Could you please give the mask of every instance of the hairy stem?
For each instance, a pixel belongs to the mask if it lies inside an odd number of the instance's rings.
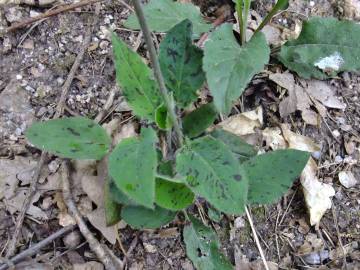
[[[133,0],[134,8],[138,19],[140,24],[141,29],[144,35],[145,42],[148,48],[149,53],[151,62],[153,67],[154,75],[156,79],[162,96],[169,115],[170,119],[173,124],[176,135],[180,146],[184,145],[183,144],[183,134],[180,126],[178,120],[177,115],[175,109],[175,105],[169,94],[169,93],[165,85],[164,79],[161,71],[158,59],[151,35],[142,7],[140,0]]]

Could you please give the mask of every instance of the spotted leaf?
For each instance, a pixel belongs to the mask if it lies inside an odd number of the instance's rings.
[[[241,166],[245,172],[249,180],[249,185],[248,202],[252,204],[265,204],[272,203],[279,199],[292,185],[295,180],[299,177],[309,158],[309,153],[297,150],[288,149],[286,150],[279,150],[256,156],[241,164]]]
[[[220,245],[219,240],[215,232],[210,228],[204,225],[198,220],[191,216],[189,216],[191,223],[184,228],[183,234],[184,240],[186,247],[186,253],[193,263],[197,270],[232,270],[233,267],[224,255],[219,251]]]
[[[192,44],[192,26],[191,21],[187,20],[186,19],[172,28],[168,33],[160,45],[159,59],[162,72],[168,89],[173,92],[174,98],[177,104],[182,107],[186,107],[193,101],[197,100],[197,95],[196,91],[201,87],[205,79],[205,75],[202,69],[202,51],[197,47]]]
[[[246,176],[239,166],[239,163],[230,150],[224,143],[210,136],[205,136],[190,142],[190,143],[179,150],[176,159],[176,171],[185,178],[185,182],[194,193],[203,197],[219,210],[229,214],[240,214],[244,212],[244,207],[246,202],[248,186],[248,181]]]
[[[55,119],[44,122],[39,122],[32,125],[26,132],[26,136],[29,141],[38,148],[49,152],[64,158],[83,159],[92,159],[99,160],[107,153],[110,145],[110,139],[105,130],[99,125],[90,119],[83,117],[71,117],[69,118]]]
[[[156,134],[154,130],[150,128],[143,128],[139,138],[130,138],[124,139],[118,144],[109,157],[109,173],[118,188],[131,200],[146,207],[152,208],[154,207],[155,191],[155,173],[157,165],[157,155],[155,147],[155,143],[157,140]]]

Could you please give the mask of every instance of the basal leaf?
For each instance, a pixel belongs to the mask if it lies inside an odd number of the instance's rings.
[[[279,150],[256,156],[249,160],[241,164],[241,165],[249,180],[249,186],[248,201],[252,204],[265,204],[272,203],[279,199],[292,185],[295,180],[299,177],[309,158],[309,153],[297,150]]]
[[[191,223],[184,228],[183,233],[184,240],[186,247],[186,252],[187,256],[193,263],[197,270],[231,270],[234,268],[230,263],[225,257],[219,250],[219,240],[215,232],[210,228],[204,225],[198,220],[190,215]]]
[[[190,138],[192,138],[196,137],[200,135],[212,124],[213,124],[217,117],[217,112],[215,107],[213,103],[210,103],[203,105],[190,113],[183,118],[183,128],[184,134]]]
[[[305,78],[315,77],[313,78],[323,79],[334,76],[340,72],[345,71],[356,71],[360,69],[360,63],[359,59],[360,51],[360,27],[356,22],[346,21],[340,21],[334,18],[322,18],[316,17],[304,22],[301,33],[298,39],[287,42],[281,49],[279,56],[280,61],[288,68],[296,72],[301,76]]]
[[[173,220],[176,216],[176,212],[170,211],[157,206],[153,209],[149,209],[141,206],[125,206],[122,208],[121,215],[122,219],[134,229],[155,229],[167,224]]]
[[[216,222],[220,222],[222,217],[222,213],[216,209],[210,206],[209,208],[208,206],[208,213],[207,213],[210,219]]]
[[[73,117],[67,118],[55,119],[43,122],[34,123],[26,132],[26,136],[29,141],[38,148],[66,158],[81,159],[94,159],[99,160],[107,153],[111,141],[105,130],[99,125],[90,119],[83,117]]]
[[[171,28],[185,19],[189,19],[193,23],[194,27],[194,33],[195,37],[199,37],[201,33],[206,32],[212,27],[204,21],[201,15],[199,8],[190,3],[183,3],[175,2],[171,0],[151,0],[148,4],[144,6],[144,12],[148,22],[151,31],[160,32],[166,32],[171,29]],[[127,20],[124,25],[129,28],[134,29],[140,29],[139,23],[135,14],[132,14]]]
[[[142,60],[140,56],[133,51],[113,33],[112,39],[114,58],[116,73],[116,78],[117,82],[121,87],[122,92],[135,115],[139,116],[141,118],[145,118],[150,120],[154,120],[155,111],[162,102],[158,88],[156,83],[153,79],[153,75],[151,70]]]
[[[192,25],[190,20],[186,19],[173,27],[168,33],[160,45],[159,59],[162,72],[168,89],[173,92],[174,98],[177,104],[181,107],[187,107],[189,104],[197,99],[197,95],[196,91],[201,87],[205,79],[205,75],[202,69],[202,60],[203,54],[201,50],[192,44]]]
[[[241,47],[233,34],[233,25],[226,23],[221,26],[210,35],[209,40],[205,43],[203,67],[206,73],[206,76],[210,91],[214,98],[214,103],[218,111],[226,116],[230,111],[234,101],[239,98],[243,91],[254,75],[260,72],[269,61],[270,50],[262,33],[258,33],[252,37],[250,41]]]
[[[155,148],[155,143],[157,140],[155,131],[149,128],[143,128],[139,138],[130,138],[124,139],[118,144],[109,157],[109,174],[113,179],[117,187],[126,195],[137,203],[146,207],[153,208],[153,205],[155,197],[155,173],[157,165],[157,156]]]
[[[175,210],[180,210],[185,208],[192,204],[194,200],[194,194],[185,184],[181,183],[177,183],[164,180],[160,178],[157,178],[156,181],[155,200],[156,204],[166,209],[172,210],[177,211]]]
[[[120,216],[121,210],[121,205],[112,198],[110,190],[111,186],[108,180],[105,186],[104,197],[104,203],[106,222],[107,226],[110,226],[115,224],[121,220],[121,214]]]
[[[227,145],[228,147],[238,159],[242,162],[254,156],[256,156],[257,152],[255,148],[251,145],[245,142],[243,139],[236,135],[220,128],[216,129],[210,133],[211,136],[221,141]]]
[[[210,136],[206,136],[195,140],[185,146],[177,153],[176,164],[177,172],[181,175],[186,178],[185,182],[195,194],[203,197],[216,208],[221,211],[231,214],[240,214],[244,212],[244,207],[246,202],[248,186],[248,179],[240,168],[237,160],[226,145],[220,141]]]

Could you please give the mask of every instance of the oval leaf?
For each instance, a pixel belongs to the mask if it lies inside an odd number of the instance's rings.
[[[155,143],[157,140],[155,131],[149,128],[142,129],[140,138],[131,138],[123,139],[113,151],[109,158],[109,173],[118,188],[126,195],[137,203],[146,207],[153,208],[153,206],[155,195],[155,173],[157,165],[157,155],[155,147]]]
[[[190,138],[192,138],[196,137],[200,135],[216,120],[217,116],[217,112],[215,107],[213,103],[209,103],[204,105],[203,105],[190,113],[183,118],[183,128],[184,134]]]
[[[192,25],[190,20],[184,20],[172,28],[168,33],[160,45],[159,58],[161,69],[168,89],[173,92],[174,99],[179,106],[184,108],[197,99],[197,95],[196,91],[201,87],[205,79],[205,75],[202,69],[202,60],[203,54],[201,50],[192,44]]]
[[[143,61],[140,56],[133,51],[113,33],[112,40],[116,73],[116,80],[121,87],[122,93],[135,114],[141,118],[145,118],[150,120],[154,120],[154,114],[157,108],[162,102],[158,88],[155,81],[153,79],[153,75],[151,70]]]
[[[279,150],[260,155],[257,156],[241,164],[249,180],[249,186],[248,201],[252,204],[265,204],[272,203],[279,199],[292,185],[294,181],[298,178],[308,161],[310,153],[297,150],[288,149],[286,150]]]
[[[41,149],[65,158],[82,159],[91,159],[100,160],[108,151],[110,144],[110,139],[105,130],[99,125],[90,119],[82,117],[72,117],[68,118],[56,119],[43,122],[34,123],[26,132],[26,137],[32,144]]]
[[[357,23],[349,21],[339,21],[334,18],[313,18],[308,21],[304,22],[302,30],[298,39],[286,43],[281,49],[279,56],[280,61],[288,68],[296,72],[301,76],[305,78],[313,78],[323,79],[334,76],[340,72],[345,71],[356,71],[360,69],[360,62],[358,59],[360,52],[360,27]]]
[[[188,258],[190,258],[197,270],[232,270],[233,267],[223,254],[220,253],[219,248],[219,240],[215,232],[210,228],[204,225],[198,220],[191,216],[189,216],[191,223],[184,228],[183,233],[184,240],[186,247],[186,253]]]
[[[203,197],[219,210],[229,214],[240,214],[244,212],[244,207],[246,202],[248,186],[248,182],[244,173],[240,170],[239,163],[224,143],[209,136],[205,136],[195,140],[189,144],[180,149],[177,155],[176,162],[176,166],[177,172],[186,178],[186,183],[194,193]]]
[[[203,67],[206,73],[206,76],[210,91],[214,98],[214,103],[218,111],[226,116],[230,111],[234,101],[239,98],[247,85],[251,80],[253,76],[263,70],[264,66],[269,60],[270,50],[266,42],[265,36],[261,33],[254,35],[248,43],[241,47],[238,43],[233,33],[233,25],[226,23],[221,26],[211,34],[207,42],[205,43]]]
[[[175,2],[171,0],[151,0],[148,4],[144,6],[143,10],[151,31],[160,32],[166,32],[179,23],[185,19],[189,19],[193,23],[194,27],[194,33],[195,37],[199,37],[201,33],[206,32],[211,29],[211,25],[206,23],[203,19],[200,12],[199,8],[195,6],[191,3],[183,3]],[[136,15],[132,13],[124,24],[127,27],[133,29],[141,29],[136,16]]]
[[[172,210],[180,210],[185,208],[192,204],[194,200],[194,194],[185,184],[172,182],[157,178],[156,183],[155,200],[156,204],[164,208]]]
[[[122,219],[134,229],[155,229],[167,224],[172,221],[175,217],[177,213],[162,208],[156,205],[154,209],[150,209],[140,206],[125,206],[122,208],[121,215]]]
[[[118,188],[112,179],[110,177],[109,182],[109,194],[112,200],[118,203],[118,204],[127,205],[137,205],[137,203],[133,200],[132,200],[119,189]]]

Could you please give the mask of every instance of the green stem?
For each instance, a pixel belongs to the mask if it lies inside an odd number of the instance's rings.
[[[251,0],[243,0],[244,2],[244,10],[243,23],[243,27],[244,35],[243,33],[244,39],[244,43],[246,43],[246,34],[248,19],[249,12],[250,10]]]
[[[236,9],[238,17],[238,21],[240,36],[240,41],[241,45],[244,45],[246,40],[246,34],[243,29],[244,28],[243,13],[243,0],[237,0],[236,5]]]
[[[159,62],[148,25],[144,14],[140,0],[133,0],[134,8],[138,19],[140,24],[141,29],[144,35],[145,42],[148,48],[150,58],[153,68],[154,75],[156,79],[162,96],[169,115],[170,119],[173,124],[180,148],[183,144],[183,134],[178,121],[177,115],[175,110],[175,106],[173,101],[170,97],[169,93],[165,85],[164,79],[160,67]]]

